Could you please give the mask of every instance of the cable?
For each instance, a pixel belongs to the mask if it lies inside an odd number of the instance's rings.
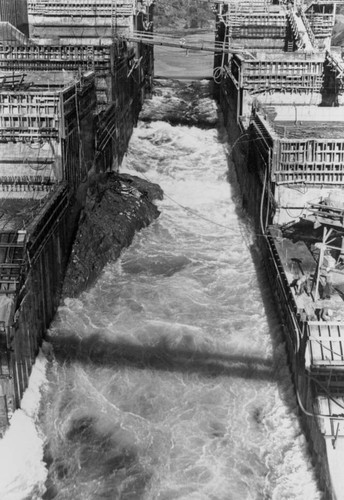
[[[215,221],[202,216],[192,209],[181,204],[169,195],[164,192],[165,197],[169,199],[174,203],[187,212],[193,215],[198,218],[210,223],[216,226],[232,231],[232,234],[240,234],[236,232],[233,232],[233,228],[219,223]],[[143,172],[135,170],[133,167],[128,166],[129,169],[143,176],[148,182],[153,183]],[[239,137],[232,146],[231,152],[238,141],[243,137],[249,134],[245,134]],[[264,233],[260,234],[255,232],[255,236],[265,236]],[[110,137],[114,139],[114,134],[107,132]],[[243,234],[240,232],[241,236]]]
[[[223,74],[225,71],[223,67],[224,66],[219,66],[215,68],[214,67],[213,74],[213,79],[216,84],[220,84],[221,83]]]
[[[220,227],[233,231],[233,229],[228,226],[219,223],[200,215],[195,211],[188,207],[186,207],[178,202],[173,198],[169,195],[164,192],[164,195],[174,203],[180,207],[187,212],[190,213],[196,217],[210,223],[219,227]],[[133,168],[129,166],[127,167],[137,173],[139,173],[149,182],[153,184],[153,180],[152,182],[143,172],[139,172]],[[109,137],[114,138],[113,136],[110,132],[106,132],[111,136]]]
[[[302,403],[300,394],[298,389],[297,382],[295,384],[296,395],[299,406],[301,410],[304,414],[313,418],[319,418],[334,419],[344,421],[344,416],[336,416],[325,414],[311,412],[307,410]],[[337,405],[344,410],[344,406],[339,403],[335,400],[324,386],[316,379],[310,375],[306,372],[304,372],[303,375],[312,380],[320,386],[326,394],[329,399]],[[297,365],[297,361],[296,359],[295,367],[296,375],[295,379],[298,380],[299,375],[299,371]]]
[[[173,198],[164,192],[165,197],[169,199],[188,213],[190,213],[196,217],[212,224],[232,231],[233,229],[228,226],[218,223],[199,214],[195,211],[188,207],[186,207],[178,202]],[[140,174],[147,180],[147,181],[153,184],[153,180],[152,182],[143,172],[139,172],[131,167],[128,168]]]
[[[248,135],[250,134],[246,133],[242,135],[241,135],[236,139],[231,147],[230,155],[231,153],[231,156],[234,148],[241,139],[246,136],[250,136]],[[252,142],[256,140],[261,140],[259,139],[250,139],[247,141],[243,141],[244,143],[248,143]]]
[[[260,224],[262,233],[264,236],[266,232],[265,229],[263,221],[263,210],[264,198],[267,180],[267,169],[265,169],[264,180],[261,197],[260,208]]]

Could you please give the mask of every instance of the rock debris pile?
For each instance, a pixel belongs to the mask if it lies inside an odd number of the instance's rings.
[[[161,214],[152,200],[163,198],[163,190],[157,185],[135,176],[111,172],[97,175],[89,182],[85,206],[81,213],[79,225],[65,278],[63,289],[63,296],[75,297],[93,283],[107,262],[118,258],[122,249],[130,245],[136,231],[137,231],[149,224]]]

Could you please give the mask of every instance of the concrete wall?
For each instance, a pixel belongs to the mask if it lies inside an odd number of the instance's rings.
[[[18,29],[27,36],[29,36],[28,16],[27,9],[27,4],[26,0],[0,0],[0,21],[6,21],[10,23]]]
[[[10,413],[19,406],[22,395],[27,386],[29,376],[44,335],[58,306],[62,281],[65,270],[76,225],[78,211],[73,208],[67,187],[62,185],[50,196],[46,200],[39,215],[24,232],[25,240],[22,254],[20,282],[17,290],[6,296],[6,303],[0,303],[0,321],[4,322],[6,330],[0,333],[0,372],[6,375],[0,378],[0,428],[7,425],[7,416],[3,412],[5,405]],[[22,286],[25,280],[25,287]]]
[[[314,393],[307,377],[303,374],[299,374],[299,366],[302,364],[296,362],[296,357],[294,353],[295,324],[291,318],[291,311],[290,304],[286,301],[283,289],[288,293],[288,287],[284,284],[275,264],[275,257],[272,255],[266,240],[263,238],[258,238],[258,243],[263,255],[263,261],[266,268],[267,276],[274,291],[273,296],[276,306],[282,321],[282,329],[286,343],[287,353],[294,387],[297,392],[304,407],[310,411],[318,411],[314,406]],[[319,420],[311,416],[307,415],[299,409],[299,419],[307,440],[314,462],[318,482],[324,493],[324,499],[331,500],[335,500],[332,491],[326,449],[325,441],[322,435]],[[298,323],[300,330],[300,336],[302,336],[302,323]]]

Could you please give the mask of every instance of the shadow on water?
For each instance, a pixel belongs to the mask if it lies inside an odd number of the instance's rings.
[[[259,357],[218,352],[207,349],[195,349],[185,346],[172,348],[167,337],[152,345],[139,345],[131,343],[125,338],[113,340],[98,334],[91,335],[83,339],[66,332],[48,339],[53,345],[55,358],[59,363],[69,365],[76,363],[91,367],[119,368],[126,367],[138,370],[154,370],[162,372],[175,372],[198,375],[206,378],[227,377],[234,377],[259,381],[277,381],[284,401],[289,406],[292,413],[297,414],[295,401],[290,398],[291,378],[285,377],[286,356],[281,358],[282,331],[274,307],[273,296],[268,284],[266,273],[261,256],[255,245],[244,240],[249,250],[257,273],[257,282],[260,289],[273,347],[273,358],[266,360]],[[100,432],[93,418],[87,415],[73,420],[66,437],[71,444],[77,443],[82,446],[81,460],[82,470],[90,471],[93,466],[105,467],[93,477],[99,477],[99,473],[109,475],[103,490],[97,498],[116,498],[120,482],[118,478],[123,472],[123,477],[134,476],[138,482],[125,498],[140,498],[150,480],[149,473],[138,467],[138,454],[134,448],[127,449],[119,446],[111,433]],[[48,481],[48,491],[44,499],[48,500],[54,498],[58,495],[55,484],[61,481],[65,481],[68,474],[65,463],[51,450],[50,458],[48,445],[45,457],[50,469],[50,486]],[[233,168],[227,178],[232,187],[232,196],[242,228],[243,233],[250,233],[249,219],[240,202],[241,194]],[[97,444],[92,449],[104,451],[104,460],[89,451],[89,443]],[[223,130],[218,127],[218,135],[220,142],[225,143]],[[134,490],[138,496],[130,496]],[[87,459],[92,461],[88,468]],[[51,467],[53,461],[56,467]]]
[[[224,376],[269,381],[273,379],[273,370],[272,361],[257,357],[241,355],[228,355],[220,353],[183,348],[170,348],[167,339],[162,338],[159,342],[149,346],[130,344],[124,340],[112,342],[100,335],[96,334],[81,340],[74,335],[57,337],[50,339],[53,345],[56,360],[61,363],[68,364],[76,362],[97,367],[131,367],[135,369],[146,369],[162,371],[186,373],[195,373],[205,377],[215,377]]]
[[[253,220],[252,216],[245,206],[242,191],[240,187],[233,160],[231,155],[227,156],[227,181],[230,185],[232,189],[232,200],[235,205],[235,211],[241,224],[241,230],[244,242],[250,253],[257,277],[257,285],[259,289],[266,317],[273,349],[273,361],[277,368],[275,377],[279,383],[282,397],[285,402],[289,404],[291,410],[295,413],[296,403],[296,397],[291,400],[290,395],[290,389],[293,383],[287,349],[281,350],[281,345],[285,344],[286,340],[282,328],[283,321],[278,312],[275,298],[268,277],[268,272],[264,262],[264,257],[260,248],[262,243],[257,239],[265,237],[258,228],[257,222]],[[226,134],[221,116],[221,111],[219,111],[220,115],[219,140],[223,141]],[[286,377],[285,370],[288,366],[290,378]]]
[[[46,442],[44,459],[49,471],[44,500],[62,500],[69,499],[78,500],[85,497],[71,495],[75,482],[83,484],[83,488],[93,487],[94,482],[99,483],[99,490],[92,492],[92,499],[103,499],[124,498],[128,499],[145,498],[155,472],[155,458],[150,456],[146,461],[141,458],[147,453],[127,437],[120,423],[111,419],[111,428],[107,425],[102,428],[102,421],[109,417],[101,413],[94,414],[94,408],[79,407],[74,394],[75,389],[67,385],[55,403],[59,408],[54,427],[62,426],[56,437]],[[213,351],[209,348],[197,349],[185,346],[172,348],[165,337],[153,345],[139,345],[131,343],[122,338],[113,341],[100,334],[94,334],[82,339],[71,333],[61,332],[59,336],[54,336],[48,339],[52,344],[56,361],[65,367],[79,365],[96,370],[100,368],[147,370],[162,372],[190,374],[213,380],[218,377],[234,377],[264,382],[273,380],[274,368],[270,359],[263,359],[257,356],[234,355]],[[259,423],[259,413],[254,417]],[[161,450],[156,452],[158,457]]]
[[[281,344],[285,343],[282,328],[282,320],[278,314],[275,301],[268,277],[258,239],[263,237],[251,215],[245,206],[242,191],[240,187],[233,160],[230,153],[227,158],[227,181],[230,185],[232,189],[232,200],[235,205],[235,211],[241,224],[241,230],[244,242],[250,253],[257,277],[257,285],[259,289],[266,317],[273,349],[273,360],[277,367],[278,367],[275,376],[280,383],[282,393],[289,391],[292,384],[292,375],[290,371],[290,378],[286,379],[284,369],[282,375],[279,375],[279,371],[289,365],[286,348],[283,353],[284,355],[283,363],[281,359]],[[223,141],[225,136],[230,147],[224,126],[221,112],[219,109],[220,119],[220,125],[218,132],[219,140]],[[295,412],[295,401],[291,401],[290,408]],[[290,401],[290,397],[283,397],[285,402]]]
[[[268,276],[268,270],[264,262],[264,255],[261,249],[262,243],[257,239],[265,237],[258,228],[257,221],[253,221],[252,210],[249,214],[249,207],[245,206],[247,202],[240,187],[232,156],[230,153],[227,158],[227,181],[232,187],[232,200],[235,205],[235,211],[242,224],[241,230],[245,244],[250,252],[257,276],[257,284],[259,288],[269,330],[272,347],[272,362],[275,367],[274,378],[278,384],[281,398],[288,407],[290,411],[297,419],[307,439],[309,456],[316,470],[316,480],[318,484],[319,491],[322,491],[319,469],[320,465],[314,455],[313,445],[310,439],[309,430],[305,415],[301,411],[296,399],[294,375],[292,371],[292,363],[286,346],[288,332],[283,331],[283,320],[278,311],[278,306]],[[220,109],[219,114],[218,140],[222,142],[226,141],[231,148],[224,126],[222,114]],[[250,240],[249,234],[254,234],[253,244]]]
[[[232,149],[239,146],[238,140],[231,144],[224,122],[224,116],[218,104],[218,116],[219,116],[217,129],[218,141],[228,145],[229,149],[227,156],[227,172],[226,179],[231,188],[231,199],[235,207],[235,212],[238,218],[243,241],[250,253],[257,277],[257,285],[259,288],[270,334],[273,350],[273,359],[276,366],[282,368],[288,364],[286,349],[284,363],[281,363],[280,345],[286,341],[283,337],[282,324],[282,320],[279,316],[276,307],[275,299],[268,279],[267,270],[265,266],[262,253],[260,249],[260,243],[258,239],[264,237],[252,215],[252,207],[250,214],[247,206],[245,204],[243,192],[240,186],[232,154]],[[289,388],[292,382],[290,372],[290,379],[284,381],[283,386]],[[276,379],[280,379],[277,367]],[[295,410],[295,404],[291,407]]]
[[[298,420],[300,427],[306,438],[309,459],[315,471],[314,478],[318,488],[322,495],[323,500],[327,499],[326,493],[324,492],[321,477],[321,463],[315,454],[313,443],[310,436],[310,429],[307,422],[307,418],[302,412],[296,398],[295,375],[292,370],[291,353],[288,352],[286,335],[288,335],[287,329],[283,330],[283,320],[280,315],[272,287],[268,277],[268,269],[264,266],[263,255],[259,248],[257,242],[249,247],[257,275],[257,281],[260,289],[263,305],[266,315],[269,328],[273,352],[272,353],[273,363],[276,368],[274,373],[274,377],[278,384],[281,398],[287,406],[290,412]],[[262,236],[257,234],[257,238]]]

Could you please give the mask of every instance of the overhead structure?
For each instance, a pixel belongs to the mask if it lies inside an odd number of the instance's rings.
[[[185,50],[189,50],[202,51],[216,53],[225,53],[230,54],[240,52],[243,50],[233,49],[226,44],[219,42],[193,41],[183,37],[176,37],[168,34],[148,32],[140,32],[136,31],[131,34],[122,36],[121,38],[130,42],[143,43],[149,45],[157,45],[176,48],[181,48]]]

